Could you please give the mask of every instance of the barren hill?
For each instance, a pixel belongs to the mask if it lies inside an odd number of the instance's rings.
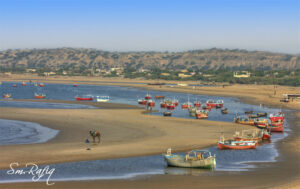
[[[218,49],[198,50],[182,52],[110,52],[92,49],[57,48],[59,49],[36,49],[14,50],[7,50],[0,52],[0,67],[13,68],[19,67],[32,68],[48,68],[56,70],[61,69],[65,70],[83,68],[106,69],[114,67],[118,67],[140,69],[142,68],[149,69],[156,67],[163,69],[173,69],[177,70],[184,69],[216,69],[225,68],[237,70],[238,69],[274,69],[276,70],[287,69],[291,70],[296,69],[300,69],[300,55],[293,55],[287,54],[256,51]]]

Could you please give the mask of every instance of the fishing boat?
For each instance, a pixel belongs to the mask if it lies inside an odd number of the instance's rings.
[[[172,114],[172,112],[168,111],[167,112],[163,112],[163,116],[171,116]]]
[[[252,114],[253,112],[253,110],[249,110],[251,111],[245,111],[245,114]]]
[[[203,110],[207,110],[209,111],[213,108],[211,106],[207,105],[203,105],[202,108]]]
[[[108,96],[96,96],[96,101],[99,102],[108,102],[110,99],[110,97]]]
[[[78,87],[78,84],[74,84],[73,87]]]
[[[216,155],[212,156],[210,152],[205,150],[193,150],[188,152],[184,155],[174,154],[171,153],[171,149],[169,148],[167,151],[167,153],[163,155],[165,160],[166,161],[168,166],[179,167],[191,168],[195,168],[214,169],[216,166]]]
[[[40,93],[35,93],[34,95],[36,99],[42,99],[46,98],[46,94]]]
[[[283,122],[285,118],[285,115],[281,112],[277,112],[279,113],[273,113],[269,115],[269,119],[273,122],[275,122],[279,121],[279,120]]]
[[[271,132],[283,132],[284,130],[284,126],[282,125],[276,125],[270,124],[269,123],[268,128]]]
[[[22,82],[22,86],[27,86],[27,83],[26,82]]]
[[[189,110],[189,114],[191,117],[195,117],[196,115],[196,111],[197,109],[193,107],[191,107],[187,110]]]
[[[213,100],[209,99],[208,101],[207,99],[206,106],[213,107],[211,108],[216,107],[216,104]]]
[[[235,134],[233,136],[235,141],[257,141],[266,140],[271,138],[271,134],[265,129],[251,129],[249,130],[244,130],[240,133],[241,132],[235,132]]]
[[[155,106],[155,102],[154,101],[150,99],[150,100],[147,101],[147,106],[152,107],[153,107]]]
[[[13,84],[13,87],[17,87],[17,84]]]
[[[88,95],[84,96],[77,96],[74,98],[78,101],[91,101],[95,98],[92,97],[94,96]]]
[[[217,100],[216,103],[216,108],[223,108],[224,102],[223,100]]]
[[[267,113],[265,112],[261,112],[257,113],[257,116],[260,117],[266,117],[267,115]]]
[[[147,105],[147,100],[143,99],[138,99],[138,104],[143,105]]]
[[[240,150],[251,149],[255,149],[258,143],[256,142],[258,141],[243,141],[229,140],[225,140],[224,137],[221,137],[220,141],[217,144],[219,149],[229,149]]]
[[[171,110],[175,109],[175,105],[173,103],[169,103],[168,105],[167,103],[167,109]]]
[[[192,107],[192,103],[188,102],[184,103],[183,103],[181,107],[183,108],[181,109],[187,109],[191,107]]]
[[[228,114],[228,112],[229,112],[227,108],[223,109],[221,111],[222,114]]]
[[[38,83],[34,83],[34,86],[38,86]]]
[[[152,99],[151,95],[147,93],[145,97],[146,100]]]
[[[194,107],[200,107],[201,105],[201,101],[195,101],[194,103]]]
[[[11,96],[11,94],[7,93],[5,94],[3,94],[3,98],[10,98]]]
[[[201,119],[208,118],[208,111],[204,110],[196,110],[195,115],[196,113],[196,117],[197,119]]]
[[[158,96],[158,95],[154,97],[157,99],[164,99],[166,97],[164,96]]]
[[[172,101],[172,103],[174,106],[178,106],[179,105],[178,100],[174,98]]]
[[[251,119],[247,117],[237,116],[239,117],[234,118],[234,123],[245,124],[246,125],[250,125],[254,126],[254,121]]]
[[[40,87],[44,87],[44,84],[42,83],[39,84]]]
[[[160,107],[163,108],[167,108],[167,103],[165,102],[160,102]]]

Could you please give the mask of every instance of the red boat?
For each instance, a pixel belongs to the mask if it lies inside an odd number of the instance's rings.
[[[272,132],[283,132],[284,130],[284,126],[283,125],[275,126],[271,124],[268,126],[268,129]]]
[[[74,84],[73,87],[78,87],[78,84]]]
[[[269,132],[264,132],[263,136],[263,140],[270,140],[271,138],[271,133]]]
[[[138,104],[143,105],[147,105],[147,100],[142,99],[138,99]]]
[[[195,101],[194,103],[194,107],[200,107],[201,106],[201,102],[199,101]]]
[[[223,100],[217,100],[216,102],[212,100],[207,100],[206,105],[209,106],[213,108],[218,107],[218,108],[222,108],[224,103]]]
[[[22,82],[22,86],[27,86],[26,82]]]
[[[202,110],[196,110],[196,114],[195,112],[196,116],[197,117],[195,118],[200,119],[208,118],[208,111]]]
[[[167,109],[171,110],[175,109],[175,105],[173,104],[167,104]]]
[[[151,95],[149,94],[148,93],[145,97],[146,100],[152,99]]]
[[[280,121],[283,122],[285,118],[284,114],[281,112],[277,112],[279,113],[272,114],[271,113],[269,117],[272,122],[276,122]]]
[[[192,104],[188,102],[187,103],[183,103],[181,107],[183,108],[181,109],[187,109],[193,106],[192,105]]]
[[[152,107],[154,107],[155,106],[155,102],[151,100],[150,100],[147,102],[147,106]]]
[[[46,95],[44,94],[39,94],[35,93],[35,98],[38,99],[42,99],[46,98]]]
[[[167,108],[167,103],[163,102],[161,102],[160,105],[161,108]]]
[[[13,87],[17,87],[17,84],[13,84]]]
[[[44,87],[44,84],[42,83],[39,84],[40,87]]]
[[[164,99],[166,97],[164,96],[155,96],[156,99]]]
[[[3,94],[3,98],[10,98],[11,96],[11,94]]]
[[[91,96],[88,96],[84,97],[76,97],[74,98],[78,101],[92,101],[93,99],[93,97]]]
[[[269,140],[271,138],[271,134],[265,129],[256,130],[258,129],[252,129],[250,130],[243,130],[242,133],[238,132],[235,133],[234,138],[235,141],[254,141]]]
[[[173,105],[174,103],[174,106],[178,106],[179,103],[177,102],[179,101],[174,99],[172,102]]]
[[[238,150],[251,149],[255,149],[258,143],[256,142],[258,141],[244,141],[228,140],[224,140],[224,137],[222,137],[218,143],[218,148],[222,150],[223,149],[233,149]]]

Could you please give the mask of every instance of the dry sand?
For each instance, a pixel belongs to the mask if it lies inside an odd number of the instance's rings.
[[[8,155],[1,159],[0,168],[7,168],[8,164],[13,161],[23,162],[32,161],[39,163],[52,163],[66,161],[71,161],[135,156],[160,153],[171,147],[177,150],[186,150],[191,148],[204,147],[214,144],[218,139],[220,132],[223,127],[227,136],[231,135],[237,126],[230,123],[213,122],[204,120],[191,120],[176,118],[165,118],[141,114],[142,110],[138,109],[125,109],[121,107],[110,110],[107,104],[105,109],[92,110],[48,110],[5,108],[1,108],[1,118],[36,122],[54,129],[61,130],[60,134],[53,140],[44,144],[1,146],[1,152]],[[288,114],[288,119],[292,122],[293,132],[289,137],[279,142],[278,147],[281,155],[277,162],[263,164],[263,168],[252,171],[230,175],[226,174],[218,176],[203,176],[199,177],[189,176],[174,176],[168,175],[148,177],[132,180],[95,181],[87,182],[58,182],[51,188],[84,188],[88,187],[105,188],[202,188],[268,188],[272,187],[287,188],[299,188],[300,153],[299,148],[300,143],[299,138],[300,129],[299,122],[300,113],[296,114]],[[248,103],[259,104],[300,110],[300,103],[279,103],[283,93],[300,93],[300,87],[286,87],[281,86],[277,88],[277,94],[273,96],[273,86],[243,85],[237,85],[222,87],[201,87],[194,89],[190,87],[166,87],[152,86],[136,83],[146,81],[135,80],[131,83],[117,83],[121,82],[128,82],[133,80],[117,80],[88,78],[49,78],[42,82],[68,83],[78,83],[83,80],[85,84],[103,84],[138,87],[150,89],[213,95],[237,97]],[[103,142],[99,145],[86,144],[82,142],[88,137],[87,131],[91,128],[99,128],[103,134]],[[46,188],[45,183],[23,183],[21,184],[3,184],[4,188]],[[20,81],[27,79],[23,75],[14,79]],[[84,150],[88,147],[92,147],[90,151]],[[37,80],[42,81],[42,77]]]

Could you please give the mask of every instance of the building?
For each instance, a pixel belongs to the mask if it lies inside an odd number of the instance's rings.
[[[233,77],[238,78],[249,78],[251,76],[250,72],[246,71],[242,71],[238,72],[234,72]]]
[[[187,78],[192,77],[192,75],[181,73],[180,74],[179,72],[178,77],[183,78]]]

